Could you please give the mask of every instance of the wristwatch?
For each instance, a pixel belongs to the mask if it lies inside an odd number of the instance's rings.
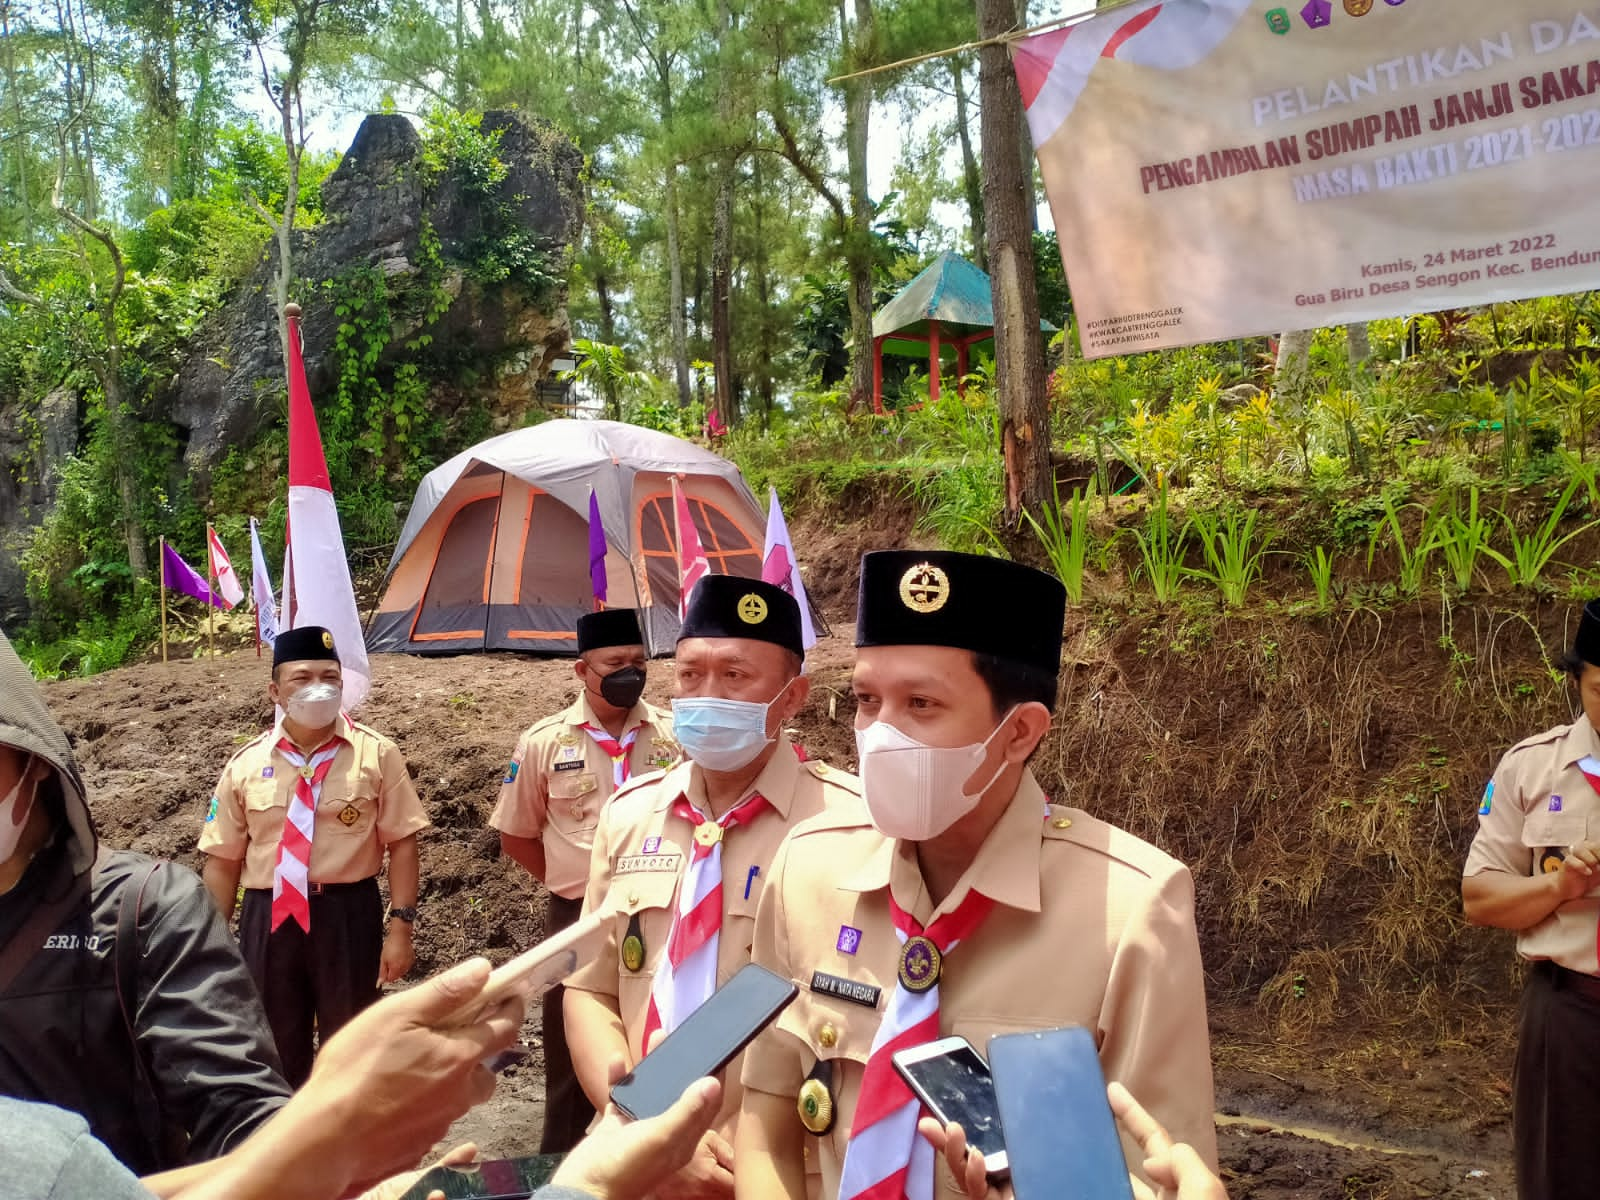
[[[417,918],[418,909],[414,907],[391,907],[388,916],[392,919],[397,919],[413,925]]]

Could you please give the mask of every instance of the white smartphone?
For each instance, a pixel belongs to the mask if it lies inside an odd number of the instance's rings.
[[[969,1145],[983,1154],[986,1172],[991,1179],[1004,1179],[1010,1171],[996,1094],[988,1064],[964,1037],[952,1036],[893,1053],[890,1061],[927,1110],[940,1124],[957,1123],[963,1127]]]
[[[596,956],[603,947],[605,919],[598,914],[590,913],[574,924],[494,969],[477,1004],[460,1023],[465,1024],[477,1019],[478,1015],[509,998],[518,997],[529,1004]]]

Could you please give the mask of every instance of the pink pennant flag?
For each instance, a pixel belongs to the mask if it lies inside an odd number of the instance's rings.
[[[679,614],[681,620],[686,614],[690,595],[695,584],[711,571],[686,501],[675,476],[672,480],[678,543],[680,587]]]
[[[770,489],[770,501],[763,556],[762,579],[781,588],[795,598],[800,609],[803,647],[808,651],[816,644],[817,638],[808,601],[794,549],[784,518],[776,489]]]
[[[217,590],[226,602],[226,607],[230,609],[242,602],[244,595],[242,587],[229,558],[214,528],[208,522],[207,535],[210,574],[217,580]]]

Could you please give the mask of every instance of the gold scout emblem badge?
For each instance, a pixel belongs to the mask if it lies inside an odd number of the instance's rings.
[[[722,838],[724,828],[712,821],[705,821],[695,827],[693,836],[696,843],[708,849],[715,846]]]
[[[1365,16],[1373,8],[1373,0],[1344,0],[1343,6],[1348,15],[1355,17]]]
[[[741,620],[747,624],[756,625],[762,623],[768,615],[768,607],[765,601],[761,596],[754,593],[750,593],[743,596],[738,602],[736,611]]]
[[[360,819],[360,811],[354,804],[347,804],[344,809],[340,812],[338,818],[341,823],[347,827],[354,825]]]
[[[566,747],[576,746],[578,743],[576,735],[565,732],[558,736],[557,741],[559,746]]]
[[[926,992],[937,984],[941,970],[941,954],[933,942],[924,936],[917,935],[909,938],[903,946],[899,961],[898,978],[901,985],[911,992],[918,993]]]
[[[826,1086],[819,1079],[809,1078],[801,1085],[797,1099],[797,1108],[802,1125],[811,1133],[819,1136],[828,1132],[833,1123],[834,1109],[832,1099]]]
[[[910,567],[904,574],[900,582],[899,594],[904,605],[913,611],[922,614],[929,614],[939,611],[947,603],[950,593],[950,582],[944,570],[930,563],[923,563]]]
[[[334,643],[333,638],[330,632],[324,631],[321,639],[325,648],[330,650],[333,649]]]
[[[315,774],[315,770],[311,765],[307,764],[299,768],[300,777],[308,782],[312,780]]]

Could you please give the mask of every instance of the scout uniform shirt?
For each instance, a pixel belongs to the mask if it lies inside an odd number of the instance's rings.
[[[1106,1079],[1122,1082],[1177,1140],[1189,1142],[1213,1167],[1216,1161],[1212,1079],[1202,967],[1194,919],[1192,879],[1186,867],[1131,835],[1074,809],[1048,804],[1030,771],[949,897],[936,910],[921,877],[914,844],[888,839],[871,826],[864,805],[827,814],[793,831],[772,866],[757,921],[752,959],[800,986],[800,995],[750,1046],[743,1066],[743,1087],[795,1101],[812,1073],[831,1074],[832,1126],[820,1134],[806,1133],[807,1157],[821,1158],[822,1197],[838,1196],[842,1162],[869,1051],[897,983],[901,946],[890,914],[889,894],[925,927],[975,889],[995,902],[988,915],[949,952],[938,978],[940,1036],[961,1035],[986,1057],[990,1035],[1079,1024],[1094,1033]],[[937,1191],[960,1192],[939,1156]],[[1144,1155],[1125,1135],[1124,1154],[1137,1171]]]
[[[321,787],[307,881],[322,884],[359,882],[377,875],[382,867],[385,846],[426,828],[430,823],[412,784],[402,754],[391,740],[341,713],[334,733],[343,740]],[[300,775],[276,748],[284,735],[281,722],[242,747],[225,766],[203,827],[198,849],[225,859],[244,860],[240,883],[247,889],[270,889],[288,806]]]
[[[1479,827],[1466,860],[1464,878],[1492,871],[1524,876],[1558,870],[1568,847],[1587,838],[1600,838],[1600,798],[1581,765],[1588,758],[1590,770],[1600,774],[1600,738],[1586,716],[1518,743],[1500,760],[1479,807]],[[1517,933],[1517,951],[1529,960],[1550,960],[1565,968],[1593,976],[1600,974],[1597,958],[1597,920],[1600,916],[1600,895],[1592,894],[1562,904],[1541,922]]]
[[[542,838],[545,852],[545,885],[552,894],[571,900],[582,898],[587,880],[594,833],[601,807],[616,789],[613,761],[582,726],[603,729],[585,694],[568,708],[534,724],[520,736],[488,824],[513,837]],[[630,779],[668,767],[681,755],[671,736],[671,715],[641,700],[629,713],[623,735],[638,727],[637,737],[629,753]]]
[[[634,1062],[643,1056],[642,1038],[655,970],[665,954],[680,880],[687,866],[692,840],[692,825],[671,812],[674,801],[683,796],[709,818],[701,771],[688,759],[666,773],[649,775],[620,789],[603,811],[595,835],[584,911],[606,915],[606,943],[593,961],[565,980],[567,988],[608,996],[617,1005]],[[860,796],[856,777],[814,761],[800,763],[788,738],[780,737],[776,752],[740,801],[758,792],[773,808],[728,831],[722,842],[723,915],[718,944],[717,986],[721,986],[749,960],[755,916],[770,864],[785,834],[797,823]],[[736,1114],[740,1096],[737,1061],[726,1072],[722,1114]],[[642,946],[630,942],[630,930]]]

